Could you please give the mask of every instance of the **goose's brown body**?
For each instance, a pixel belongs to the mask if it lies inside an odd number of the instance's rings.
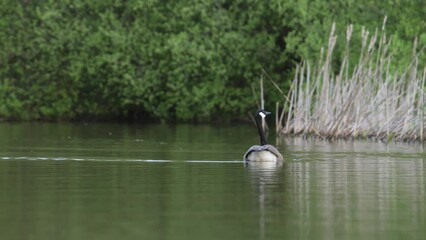
[[[256,112],[255,120],[259,135],[261,143],[261,145],[254,145],[250,147],[243,157],[243,161],[257,162],[261,162],[266,161],[270,162],[272,161],[274,162],[283,161],[283,157],[276,147],[272,145],[268,144],[262,127],[261,126],[261,120],[271,113],[261,109]]]

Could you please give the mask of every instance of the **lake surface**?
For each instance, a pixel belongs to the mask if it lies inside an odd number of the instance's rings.
[[[0,239],[186,239],[426,239],[426,189],[425,156],[422,144],[406,144],[340,141],[334,143],[293,138],[280,139],[279,148],[287,162],[283,164],[244,165],[241,159],[248,146],[259,142],[254,125],[219,126],[209,125],[146,125],[102,124],[0,123]],[[275,137],[270,136],[271,143],[275,143]]]

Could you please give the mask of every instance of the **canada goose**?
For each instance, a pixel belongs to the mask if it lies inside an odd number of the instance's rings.
[[[261,145],[254,145],[250,147],[243,157],[243,161],[263,162],[264,161],[272,161],[274,162],[283,161],[283,157],[277,149],[277,148],[269,144],[268,144],[262,125],[262,121],[265,117],[271,113],[262,109],[261,109],[256,112],[255,119],[256,124],[258,132],[260,139]]]

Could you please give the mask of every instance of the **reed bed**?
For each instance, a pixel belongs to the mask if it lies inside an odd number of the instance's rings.
[[[400,73],[392,68],[395,64],[390,52],[391,38],[387,38],[385,32],[385,19],[381,30],[377,30],[372,34],[362,29],[361,34],[361,50],[358,62],[351,69],[349,61],[349,46],[353,30],[352,25],[347,27],[346,38],[346,49],[340,65],[338,71],[334,71],[332,64],[333,51],[336,45],[335,23],[333,25],[330,33],[327,51],[321,50],[321,57],[316,67],[312,67],[308,62],[301,63],[297,68],[290,92],[285,97],[285,106],[277,119],[277,134],[294,134],[308,136],[315,136],[328,139],[339,139],[370,138],[382,141],[425,141],[424,131],[425,125],[424,86],[426,74],[426,68],[419,67],[418,52],[416,52],[417,41],[414,42],[412,62]],[[277,103],[277,112],[280,107]]]

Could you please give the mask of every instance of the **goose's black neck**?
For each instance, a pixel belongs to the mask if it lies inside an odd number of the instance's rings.
[[[260,139],[261,145],[266,145],[268,144],[262,125],[262,119],[260,117],[256,117],[256,119],[255,119],[259,135]]]

